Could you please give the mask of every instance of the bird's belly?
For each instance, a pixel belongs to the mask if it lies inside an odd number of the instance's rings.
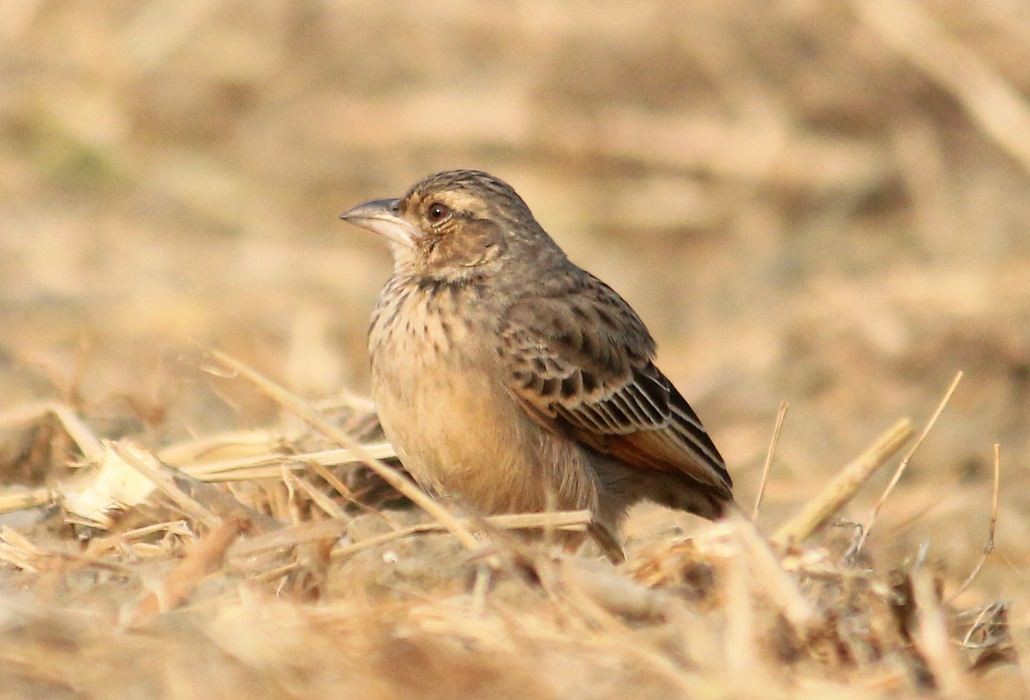
[[[408,472],[423,488],[481,514],[535,512],[553,508],[567,509],[596,508],[598,485],[580,450],[569,441],[546,432],[530,420],[492,375],[467,358],[429,354],[417,361],[383,352],[387,348],[381,347],[373,360],[373,395],[383,429]]]
[[[454,499],[484,513],[505,512],[539,509],[542,500],[538,481],[531,478],[537,468],[518,439],[519,426],[523,418],[516,413],[511,399],[491,383],[487,375],[473,367],[453,367],[446,358],[433,362],[384,362],[377,357],[373,395],[384,431],[409,472],[421,486],[442,496]]]

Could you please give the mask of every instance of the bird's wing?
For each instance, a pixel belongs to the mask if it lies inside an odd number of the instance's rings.
[[[571,437],[630,466],[681,474],[714,489],[721,497],[731,498],[732,483],[723,459],[693,410],[653,362],[655,343],[631,307],[604,283],[590,276],[543,295],[522,297],[502,316],[502,359],[506,362],[508,389],[532,418],[551,431]]]

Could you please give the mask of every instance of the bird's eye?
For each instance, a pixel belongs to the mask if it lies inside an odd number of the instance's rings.
[[[427,213],[429,221],[435,223],[442,221],[450,215],[451,211],[447,206],[440,203],[434,203],[429,206]]]

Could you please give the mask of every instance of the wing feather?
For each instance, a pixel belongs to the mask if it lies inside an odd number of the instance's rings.
[[[532,418],[549,430],[572,437],[631,466],[681,474],[714,489],[720,495],[730,499],[732,483],[721,456],[695,412],[653,362],[655,344],[635,312],[612,290],[591,275],[585,283],[558,289],[547,295],[523,297],[501,318],[503,356],[510,369],[508,388]]]

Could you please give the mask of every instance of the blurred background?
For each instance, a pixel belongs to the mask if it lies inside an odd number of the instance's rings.
[[[696,407],[730,463],[742,504],[751,505],[779,402],[790,402],[762,519],[774,524],[902,415],[924,423],[958,369],[966,376],[887,507],[874,538],[899,562],[923,542],[961,576],[979,556],[989,513],[992,442],[1003,446],[999,549],[981,579],[989,593],[1027,582],[1030,453],[1030,5],[1014,0],[972,1],[584,2],[446,0],[438,3],[223,0],[65,2],[20,0],[0,4],[0,410],[50,396],[71,400],[102,435],[135,436],[151,445],[275,420],[274,408],[241,382],[213,382],[196,361],[198,346],[223,348],[309,397],[328,396],[344,387],[367,394],[366,321],[391,264],[384,244],[336,220],[342,210],[365,199],[396,195],[431,171],[459,167],[486,169],[512,183],[571,257],[617,288],[641,314],[659,341],[659,363]],[[885,474],[850,510],[861,521],[886,480]]]

